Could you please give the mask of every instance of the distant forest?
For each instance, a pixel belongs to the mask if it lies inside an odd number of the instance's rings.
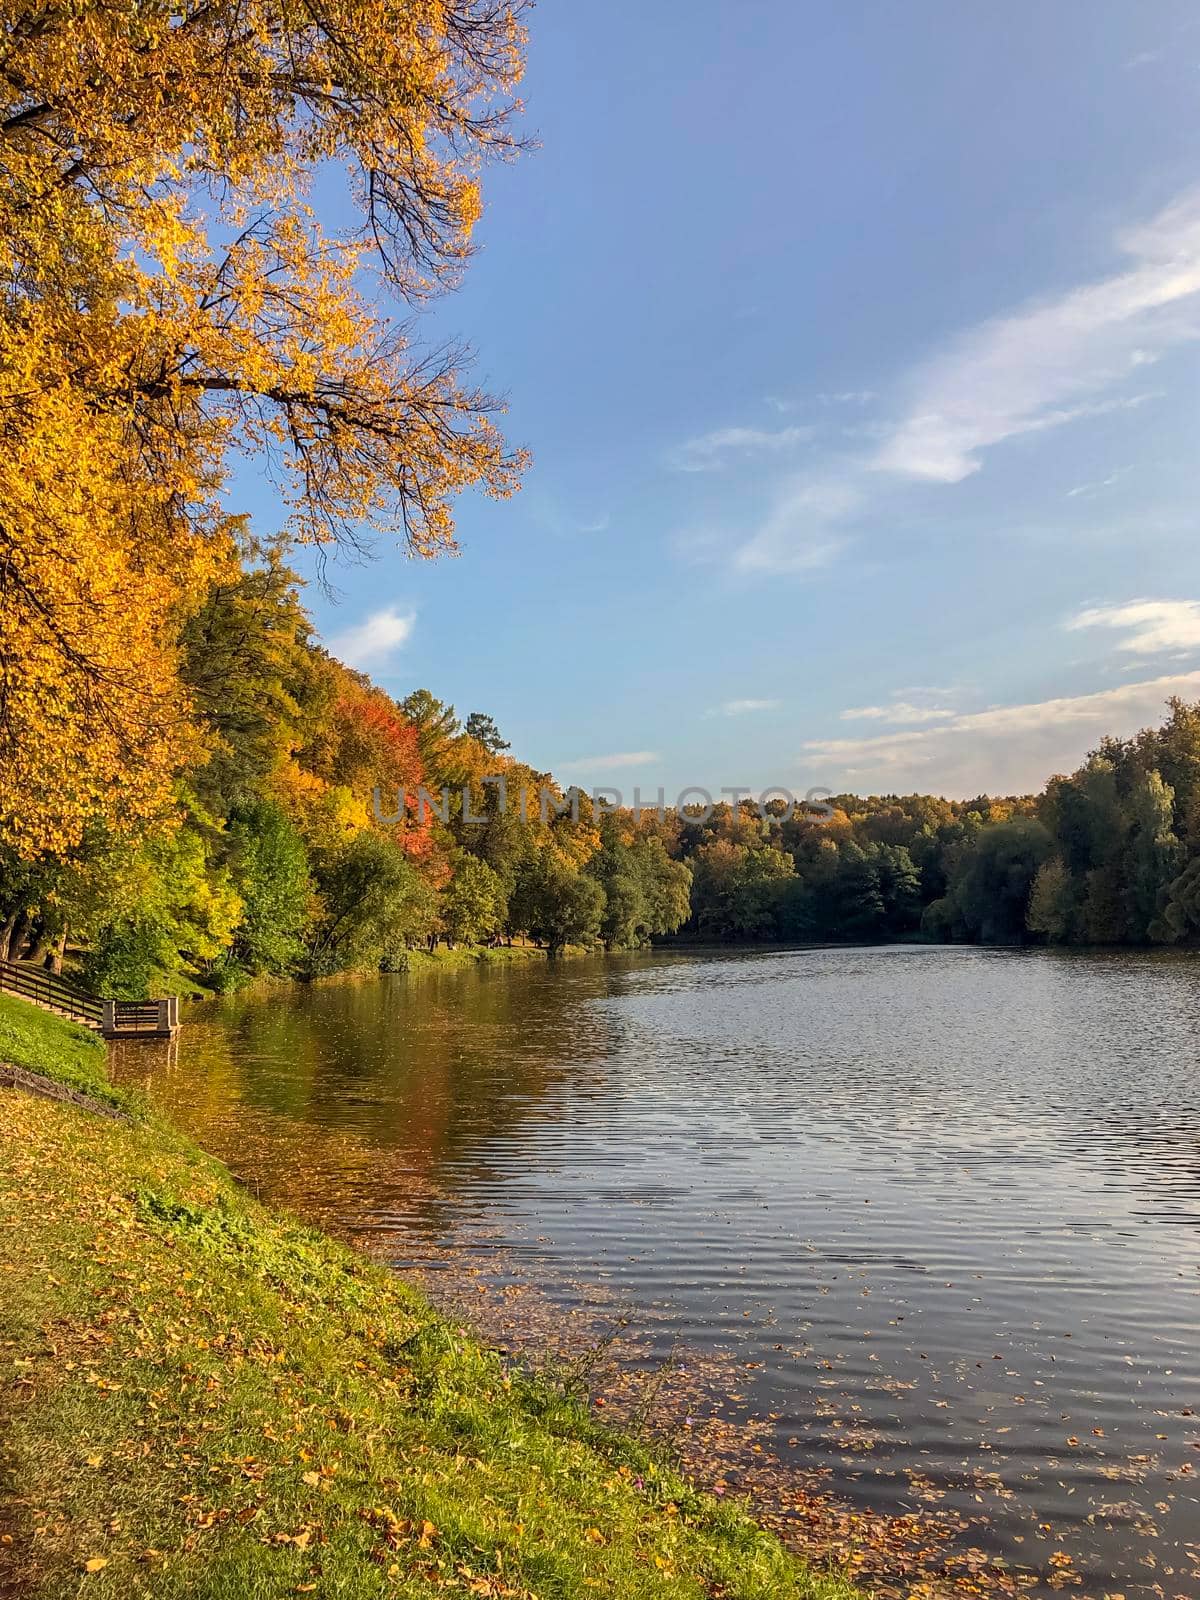
[[[440,939],[463,945],[527,939],[557,952],[571,946],[626,950],[667,939],[727,942],[935,939],[996,943],[1171,944],[1200,936],[1200,707],[1172,701],[1165,724],[1127,741],[1105,740],[1073,776],[1052,778],[1039,796],[951,801],[923,795],[833,798],[829,815],[764,816],[753,802],[719,806],[704,823],[678,813],[596,816],[589,798],[542,818],[535,798],[523,818],[514,798],[522,786],[572,800],[549,775],[514,758],[490,715],[474,711],[464,718],[423,688],[397,701],[316,644],[295,577],[277,556],[260,552],[181,625],[178,646],[188,735],[170,803],[123,829],[117,807],[81,825],[72,839],[0,852],[0,957],[75,967],[98,992],[133,996],[161,986],[230,988],[262,974],[308,976],[402,965],[407,951]],[[397,823],[372,795],[415,797],[420,786],[452,792],[445,820],[427,806]],[[486,777],[505,775],[509,804]]]

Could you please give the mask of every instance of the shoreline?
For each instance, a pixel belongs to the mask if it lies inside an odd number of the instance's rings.
[[[677,1384],[673,1372],[663,1392],[667,1407],[649,1418],[642,1403],[648,1375],[641,1371],[639,1311],[606,1298],[596,1279],[522,1273],[518,1255],[444,1239],[435,1245],[423,1238],[415,1251],[405,1227],[358,1223],[336,1203],[327,1206],[324,1186],[275,1184],[254,1160],[243,1166],[239,1144],[215,1132],[215,1146],[257,1195],[260,1173],[267,1192],[329,1232],[419,1284],[438,1308],[471,1326],[483,1344],[529,1368],[587,1365],[606,1420],[632,1415],[670,1443],[694,1478],[718,1496],[752,1496],[755,1520],[775,1531],[806,1560],[823,1562],[833,1557],[882,1597],[907,1596],[916,1581],[928,1585],[928,1596],[956,1594],[955,1581],[971,1584],[971,1594],[1008,1593],[1037,1586],[1034,1569],[1004,1570],[1003,1551],[988,1542],[985,1526],[947,1520],[932,1495],[899,1483],[894,1500],[862,1500],[821,1457],[807,1460],[799,1439],[784,1439],[743,1404],[741,1357],[731,1350],[714,1360],[686,1351],[687,1383]],[[606,1366],[622,1370],[601,1376],[593,1359],[617,1317],[630,1328]],[[438,1191],[417,1177],[412,1192],[391,1190],[391,1201],[404,1213],[413,1202],[433,1204]],[[355,1152],[339,1145],[339,1156],[369,1189],[376,1180]],[[377,975],[359,974],[350,991],[369,1008],[376,1003],[364,985]],[[235,1017],[210,1016],[208,1022],[220,1034],[237,1025]],[[306,1164],[299,1146],[280,1168],[300,1172]],[[253,1146],[264,1131],[252,1118],[242,1131]],[[123,1074],[117,1064],[118,1079],[139,1087],[145,1080],[137,1073]],[[344,988],[350,974],[320,981]],[[631,956],[616,962],[623,969],[639,965]],[[678,1428],[684,1416],[694,1417],[696,1427]],[[466,993],[455,988],[434,1003]],[[385,984],[378,1003],[390,1007]],[[303,984],[292,1003],[303,1007]]]
[[[446,1590],[521,1600],[574,1600],[585,1594],[688,1600],[859,1600],[846,1578],[805,1565],[751,1519],[748,1509],[703,1493],[639,1441],[602,1423],[565,1387],[509,1367],[398,1275],[337,1241],[257,1204],[220,1165],[133,1096],[112,1090],[99,1044],[74,1026],[6,997],[0,1004],[0,1059],[118,1106],[131,1120],[96,1118],[77,1104],[0,1088],[0,1272],[6,1289],[0,1323],[14,1381],[2,1392],[4,1501],[0,1509],[0,1590],[45,1599],[70,1594],[224,1597],[317,1594],[432,1596]]]

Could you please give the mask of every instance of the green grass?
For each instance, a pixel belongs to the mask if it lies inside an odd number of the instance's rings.
[[[39,1073],[115,1104],[121,1098],[108,1082],[105,1069],[106,1051],[97,1034],[6,995],[0,995],[0,1060]]]
[[[132,1593],[205,1600],[243,1600],[309,1593],[325,1597],[472,1595],[544,1600],[852,1600],[855,1591],[838,1577],[806,1570],[734,1506],[702,1495],[633,1441],[598,1425],[580,1403],[513,1373],[394,1276],[323,1236],[258,1207],[214,1161],[132,1101],[129,1125],[11,1090],[0,1097],[0,1595],[125,1597]],[[0,1037],[24,1065],[94,1091],[101,1080],[102,1051],[69,1025],[0,999]]]

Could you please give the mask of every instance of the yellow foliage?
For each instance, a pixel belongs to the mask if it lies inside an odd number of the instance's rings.
[[[304,0],[85,0],[56,10],[0,0],[6,62],[0,81],[0,253],[6,290],[0,322],[0,832],[25,857],[70,850],[93,818],[111,828],[133,826],[168,805],[172,776],[193,753],[188,704],[175,672],[178,625],[228,569],[232,531],[220,501],[225,460],[233,449],[258,455],[287,498],[292,536],[325,544],[396,530],[417,555],[453,547],[452,496],[471,485],[502,495],[514,489],[522,459],[505,451],[488,398],[464,381],[456,357],[424,357],[379,307],[381,285],[412,301],[453,280],[468,257],[483,158],[513,148],[505,117],[522,62],[518,7],[501,0]],[[341,169],[360,215],[353,235],[326,237],[304,196],[318,167]]]
[[[148,492],[131,508],[121,469],[120,422],[90,410],[82,393],[68,383],[39,388],[28,372],[33,345],[14,351],[0,320],[0,650],[3,672],[0,694],[0,833],[23,854],[67,850],[78,842],[89,817],[129,829],[170,807],[172,775],[197,747],[175,679],[174,637],[179,596],[208,580],[229,556],[229,541],[218,533],[176,539],[168,505]]]

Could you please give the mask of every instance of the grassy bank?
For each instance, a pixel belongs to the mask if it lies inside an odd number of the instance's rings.
[[[0,1092],[0,1595],[205,1597],[478,1595],[523,1600],[639,1600],[851,1600],[848,1584],[806,1571],[732,1506],[705,1497],[553,1389],[507,1374],[499,1362],[386,1271],[249,1200],[219,1165],[105,1082],[101,1047],[69,1025],[0,996],[0,1057],[123,1104],[131,1120],[118,1123],[10,1088]]]
[[[429,972],[453,971],[486,965],[517,965],[532,962],[545,962],[550,958],[547,949],[533,945],[502,945],[494,947],[462,944],[452,948],[440,944],[433,952],[420,948],[405,952],[395,970],[414,975]],[[557,959],[594,953],[575,947],[568,947]]]

